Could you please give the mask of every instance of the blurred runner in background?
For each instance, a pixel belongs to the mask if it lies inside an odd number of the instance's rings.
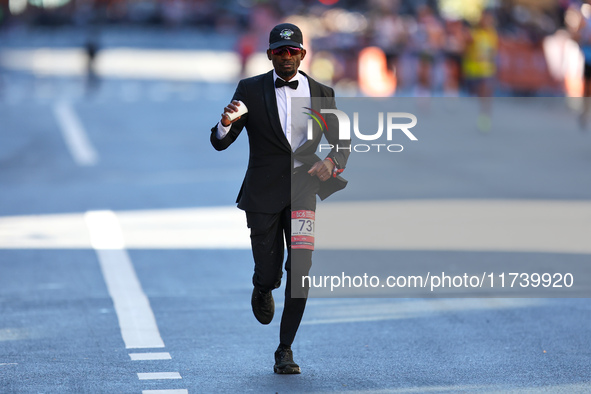
[[[97,31],[94,30],[89,33],[89,35],[85,44],[85,51],[87,59],[86,68],[86,91],[87,95],[92,94],[98,88],[99,84],[99,79],[96,70],[96,57],[99,50],[98,35]]]
[[[469,36],[463,64],[463,71],[467,88],[470,93],[480,98],[480,113],[478,121],[478,127],[480,131],[486,132],[490,130],[491,126],[491,98],[494,92],[493,85],[494,79],[496,72],[496,59],[498,48],[498,35],[495,26],[495,20],[492,11],[487,10],[482,13],[480,21],[471,31]]]

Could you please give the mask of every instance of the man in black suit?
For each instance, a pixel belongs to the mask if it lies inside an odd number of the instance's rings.
[[[255,265],[253,279],[254,287],[251,302],[254,315],[261,324],[270,324],[274,314],[274,303],[271,291],[280,286],[283,270],[284,238],[288,249],[286,264],[287,278],[284,309],[280,329],[280,343],[275,355],[274,373],[287,374],[300,373],[300,367],[294,362],[291,348],[305,308],[307,289],[297,285],[310,269],[312,252],[314,245],[314,219],[317,194],[322,199],[345,187],[346,181],[339,176],[344,168],[350,152],[350,140],[340,140],[335,116],[327,116],[323,128],[321,122],[314,124],[310,136],[308,132],[308,117],[303,112],[309,110],[319,118],[320,109],[335,109],[334,90],[317,82],[297,69],[306,55],[301,30],[293,24],[284,23],[274,27],[270,34],[267,55],[275,68],[267,73],[240,81],[230,104],[226,106],[220,122],[212,129],[211,142],[216,150],[223,150],[233,143],[245,126],[248,133],[250,152],[247,172],[237,199],[238,207],[246,212],[247,222],[251,232],[251,242]],[[333,148],[325,159],[321,159],[315,154],[323,134]],[[247,113],[231,121],[231,114],[238,111],[240,105],[246,105]],[[303,103],[302,108],[291,108],[292,98],[297,100],[293,103]],[[293,221],[302,225],[292,232]],[[292,288],[292,277],[300,279]]]

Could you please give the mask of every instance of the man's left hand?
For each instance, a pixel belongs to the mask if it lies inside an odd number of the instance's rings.
[[[334,165],[330,160],[324,159],[326,160],[316,162],[308,172],[312,176],[316,176],[323,182],[327,180],[332,176]]]

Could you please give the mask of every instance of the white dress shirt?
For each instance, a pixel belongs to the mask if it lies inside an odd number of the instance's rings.
[[[279,88],[275,88],[275,93],[280,123],[286,138],[294,151],[306,142],[307,136],[307,124],[308,116],[302,112],[308,111],[303,108],[295,109],[295,113],[292,113],[291,102],[291,98],[307,98],[307,100],[303,100],[301,107],[311,107],[309,80],[302,74],[298,72],[290,81],[298,80],[298,86],[296,90],[286,86]],[[229,132],[231,125],[227,126],[223,126],[220,120],[216,134],[218,139],[222,139]],[[273,69],[273,82],[279,77]],[[295,168],[303,164],[297,161],[294,164]]]

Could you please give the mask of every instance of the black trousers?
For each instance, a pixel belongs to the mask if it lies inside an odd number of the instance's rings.
[[[294,289],[297,294],[292,291],[292,277],[299,278],[303,275],[308,275],[312,262],[312,250],[291,248],[291,210],[305,210],[316,211],[316,193],[318,189],[319,181],[317,177],[311,177],[303,168],[292,173],[292,197],[291,204],[278,213],[264,213],[246,212],[248,226],[251,232],[251,241],[254,263],[253,285],[263,291],[270,291],[280,287],[283,273],[284,241],[287,246],[287,259],[285,263],[285,268],[287,275],[284,306],[280,329],[280,345],[290,346],[293,342],[300,324],[305,309],[307,292],[296,285]]]

